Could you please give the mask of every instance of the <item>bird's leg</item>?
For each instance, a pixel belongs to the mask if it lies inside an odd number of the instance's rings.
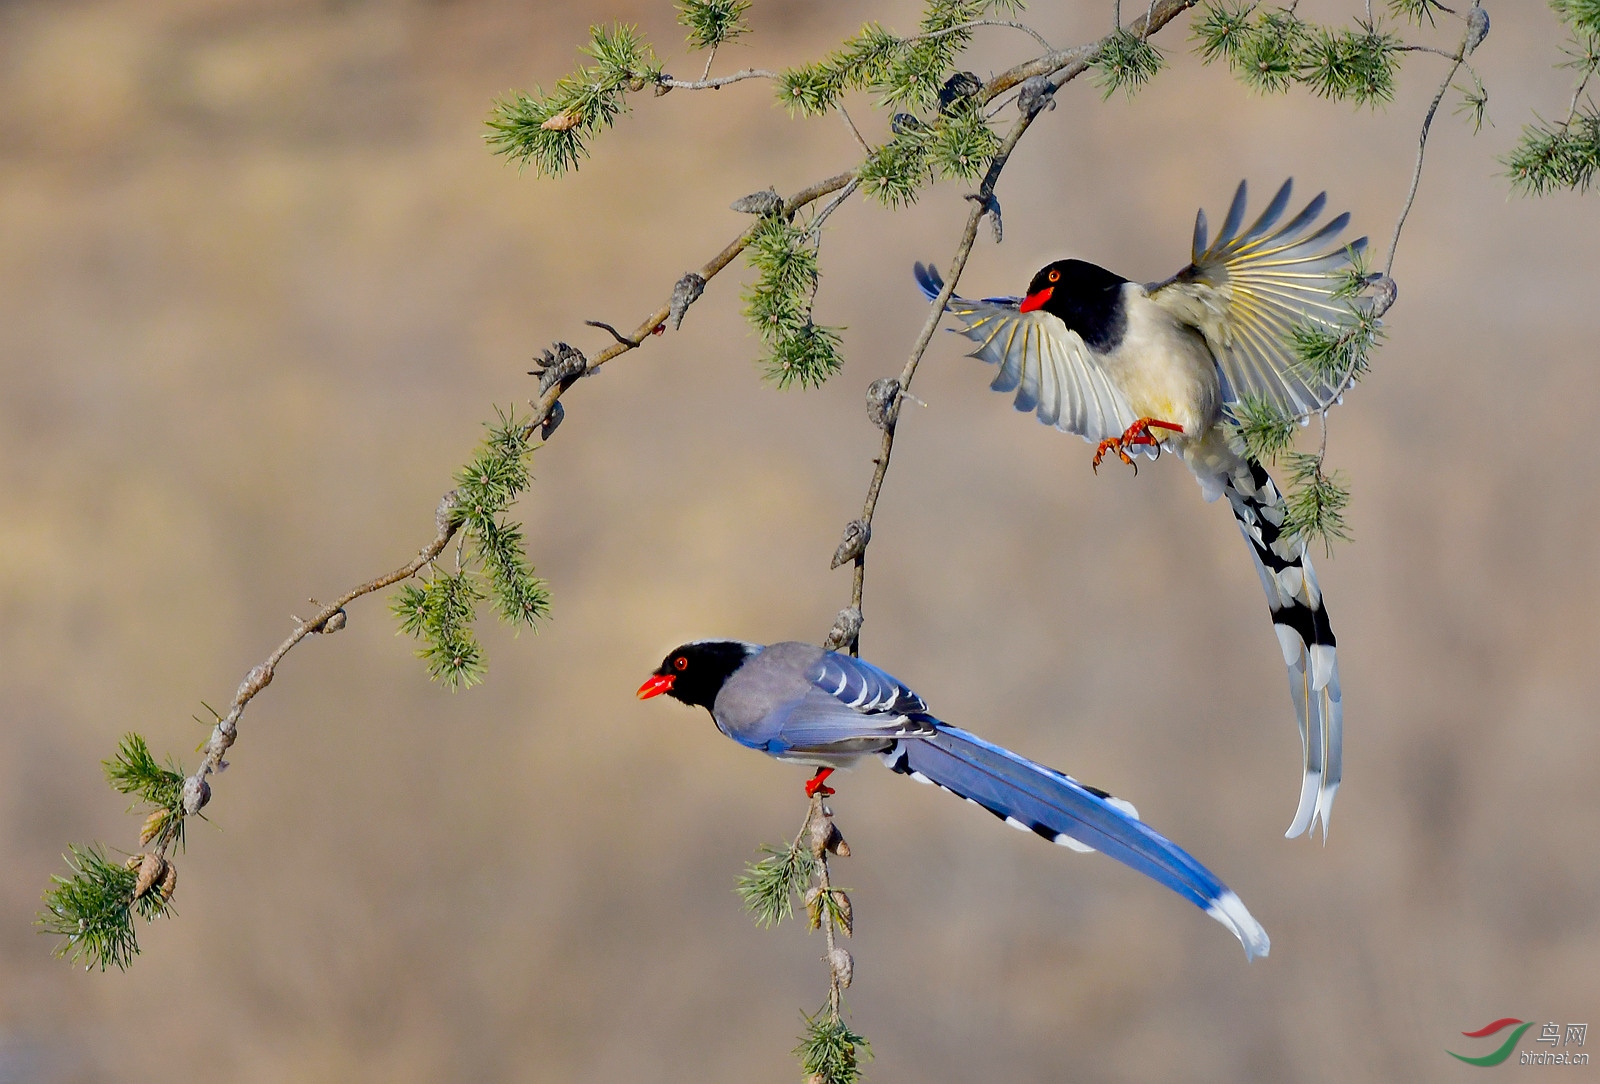
[[[1151,427],[1163,428],[1178,433],[1184,432],[1183,426],[1151,417],[1143,417],[1133,423],[1120,437],[1105,439],[1099,442],[1091,465],[1097,474],[1098,467],[1108,452],[1114,451],[1123,463],[1133,466],[1137,474],[1137,466],[1126,449],[1141,446],[1155,446],[1159,454],[1160,441],[1150,433]]]
[[[827,767],[819,767],[814,775],[805,785],[805,792],[807,796],[813,798],[820,794],[824,796],[829,796],[835,793],[834,789],[826,786],[825,781],[835,769]]]

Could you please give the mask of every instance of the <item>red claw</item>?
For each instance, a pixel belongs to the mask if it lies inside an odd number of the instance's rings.
[[[822,767],[817,769],[816,773],[805,785],[805,792],[808,798],[819,795],[830,796],[836,793],[834,789],[826,786],[824,781],[834,772],[833,768]]]
[[[1137,465],[1127,452],[1128,448],[1140,446],[1156,446],[1159,454],[1160,440],[1149,433],[1152,427],[1166,429],[1176,433],[1184,433],[1184,428],[1178,424],[1149,417],[1144,417],[1134,422],[1120,437],[1101,440],[1098,445],[1091,465],[1097,474],[1098,467],[1108,452],[1115,452],[1123,463],[1133,466],[1137,474]]]

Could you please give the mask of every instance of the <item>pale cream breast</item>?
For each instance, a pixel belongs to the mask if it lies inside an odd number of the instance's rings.
[[[1201,439],[1220,419],[1221,391],[1215,361],[1202,336],[1193,328],[1178,322],[1172,315],[1150,300],[1143,286],[1128,282],[1122,289],[1127,324],[1121,342],[1104,358],[1103,367],[1122,392],[1136,416],[1170,420],[1184,427],[1183,443]]]

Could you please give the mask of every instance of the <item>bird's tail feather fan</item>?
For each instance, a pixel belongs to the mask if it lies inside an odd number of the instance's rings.
[[[1335,640],[1313,569],[1303,543],[1282,532],[1286,503],[1262,465],[1252,462],[1229,478],[1225,489],[1238,525],[1248,544],[1267,597],[1286,667],[1303,745],[1303,779],[1298,808],[1286,835],[1289,839],[1311,830],[1320,819],[1325,842],[1334,798],[1342,778],[1342,708]]]
[[[961,730],[941,724],[933,734],[902,739],[881,756],[893,770],[939,786],[987,810],[1020,829],[1079,850],[1099,850],[1155,880],[1197,905],[1239,937],[1248,958],[1267,955],[1271,945],[1267,934],[1234,893],[1188,853],[1144,824],[1129,804]]]

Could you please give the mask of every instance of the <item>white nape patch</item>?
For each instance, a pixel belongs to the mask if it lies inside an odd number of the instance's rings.
[[[1055,843],[1081,853],[1094,853],[1094,848],[1064,833],[1059,833],[1054,838]]]
[[[1315,644],[1310,650],[1313,690],[1320,691],[1329,685],[1336,672],[1336,658],[1335,647],[1331,645]]]
[[[1305,645],[1298,632],[1290,626],[1274,622],[1274,629],[1279,639],[1286,666],[1296,669],[1300,669],[1302,656],[1305,651]]]
[[[1207,909],[1207,914],[1231,930],[1243,945],[1248,960],[1257,956],[1266,957],[1270,951],[1270,940],[1265,930],[1249,912],[1238,895],[1230,890],[1226,890]]]
[[[1032,833],[1032,827],[1012,816],[1006,816],[1005,823],[1019,830]]]
[[[1294,838],[1304,833],[1311,823],[1316,807],[1318,794],[1321,789],[1322,771],[1308,771],[1304,774],[1299,804],[1293,822],[1285,834],[1285,838]]]
[[[1140,815],[1137,809],[1131,802],[1115,797],[1107,797],[1106,802],[1136,820],[1140,820]]]
[[[923,784],[932,785],[936,785],[933,781],[921,772],[914,771],[910,773],[910,778],[915,781]]]

